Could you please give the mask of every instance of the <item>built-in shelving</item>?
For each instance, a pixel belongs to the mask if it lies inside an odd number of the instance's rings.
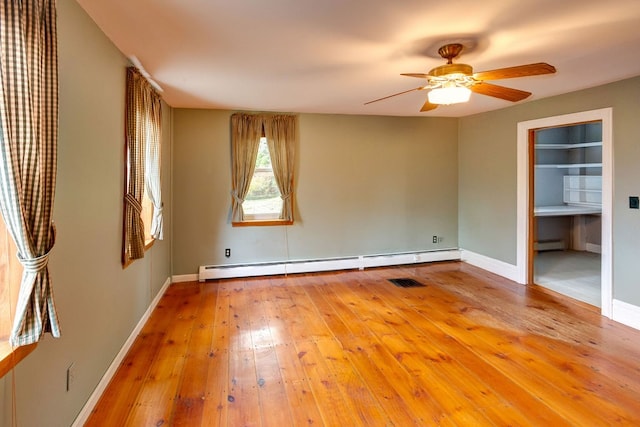
[[[536,153],[536,181],[540,186],[535,188],[540,197],[536,198],[534,213],[536,217],[595,215],[601,214],[602,192],[602,185],[601,168],[603,168],[601,150],[603,141],[577,142],[573,143],[566,139],[556,139],[538,141],[535,145]],[[577,139],[577,141],[585,141],[585,139]]]

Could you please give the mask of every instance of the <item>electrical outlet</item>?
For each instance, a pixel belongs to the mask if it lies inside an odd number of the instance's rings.
[[[75,380],[75,370],[74,363],[71,363],[67,369],[66,376],[66,392],[70,391],[71,387]]]
[[[630,196],[629,199],[629,208],[632,209],[640,209],[640,198],[637,196]]]
[[[230,248],[226,248],[225,251],[225,257],[229,258],[231,255],[231,250]]]
[[[434,235],[432,238],[432,242],[434,243],[438,243],[438,236]]]

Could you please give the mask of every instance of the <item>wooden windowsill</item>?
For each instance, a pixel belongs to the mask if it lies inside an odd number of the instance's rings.
[[[11,346],[8,341],[2,341],[0,344],[0,378],[7,374],[10,370],[33,351],[37,347],[37,343],[19,347],[14,349]]]
[[[280,226],[293,225],[293,220],[283,220],[277,219],[279,220],[247,220],[239,222],[232,222],[232,226],[235,227],[260,226]]]
[[[144,250],[145,252],[151,248],[154,244],[156,239],[155,238],[151,238],[151,239],[145,241],[145,245]],[[137,259],[133,259],[129,258],[127,260],[123,262],[123,264],[122,268],[125,269],[135,261]]]
[[[149,250],[154,244],[156,239],[155,238],[151,238],[145,241],[145,251]]]

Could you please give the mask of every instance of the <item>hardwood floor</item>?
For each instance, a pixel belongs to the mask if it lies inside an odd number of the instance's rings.
[[[463,263],[451,262],[358,271],[171,284],[85,425],[180,426],[264,426],[315,425],[338,426],[423,426],[440,425],[587,426],[640,425],[640,332],[611,321],[571,299],[516,284]],[[386,280],[400,277],[415,278],[426,287],[398,288]]]

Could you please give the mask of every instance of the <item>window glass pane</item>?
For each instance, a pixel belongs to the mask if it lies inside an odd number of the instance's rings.
[[[141,217],[144,223],[145,243],[146,244],[150,243],[153,239],[151,235],[151,224],[153,216],[153,204],[146,190],[146,185],[143,193]]]
[[[256,165],[256,169],[272,169],[271,159],[266,138],[261,137],[257,155]]]
[[[8,341],[13,320],[14,311],[17,300],[18,292],[23,269],[18,260],[17,255],[17,249],[7,229],[2,217],[0,217],[0,341],[4,342]],[[4,354],[0,354],[1,359]]]
[[[243,204],[243,209],[246,216],[259,216],[265,218],[278,218],[282,209],[282,200],[280,196],[280,192],[277,186],[273,172],[269,153],[266,138],[262,137],[260,143],[257,156],[256,167],[249,189],[248,193]]]

